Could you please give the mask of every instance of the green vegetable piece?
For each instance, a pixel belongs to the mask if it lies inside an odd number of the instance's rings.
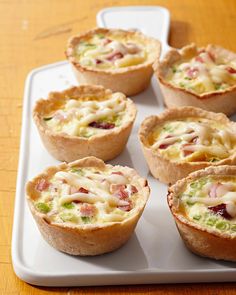
[[[215,84],[217,83],[214,84],[215,90],[217,90],[221,89],[221,84]]]
[[[172,132],[174,131],[174,128],[170,125],[167,125],[163,126],[162,130],[163,128],[163,131]]]
[[[187,85],[185,83],[181,82],[179,84],[180,87],[185,87]]]
[[[72,209],[76,206],[71,202],[69,203],[65,203],[64,202],[63,207],[67,209]]]
[[[65,222],[69,222],[67,221],[71,222],[76,223],[78,222],[78,217],[72,213],[68,212],[70,213],[62,213],[59,215],[61,219]]]
[[[87,43],[85,43],[84,46],[86,46],[88,48],[93,49],[97,47],[95,44]]]
[[[189,77],[184,77],[185,80],[193,80]]]
[[[195,202],[194,202],[190,199],[186,201],[187,205],[191,206],[195,204]]]
[[[227,222],[223,221],[218,221],[216,224],[216,228],[223,231],[229,229],[229,224]]]
[[[176,67],[172,67],[172,72],[175,73],[177,72],[177,68]]]
[[[191,188],[196,189],[197,189],[199,185],[198,182],[192,182],[190,185]]]
[[[85,223],[90,223],[91,222],[91,218],[87,216],[81,216],[81,220]]]
[[[194,214],[193,219],[199,221],[200,220],[202,216],[198,214],[196,215],[195,216]]]
[[[105,37],[105,35],[101,33],[97,33],[97,35],[96,33],[97,37],[101,39]]]
[[[48,121],[52,119],[54,117],[47,117],[43,118],[44,121]]]
[[[48,213],[51,209],[49,205],[45,203],[41,202],[40,202],[35,205],[38,211],[42,212],[43,213]]]
[[[208,162],[216,162],[220,160],[216,158],[212,158],[208,160],[210,161]]]
[[[207,180],[205,179],[198,179],[200,180],[190,183],[190,187],[196,190],[201,190],[204,185],[206,184]]]
[[[232,224],[234,225],[231,225],[230,229],[232,229],[230,230],[236,232],[236,224]]]
[[[85,175],[84,174],[84,171],[82,169],[73,167],[70,171],[73,173],[75,173],[81,176]]]
[[[206,222],[206,225],[213,226],[214,226],[217,220],[217,218],[211,217],[209,217]]]

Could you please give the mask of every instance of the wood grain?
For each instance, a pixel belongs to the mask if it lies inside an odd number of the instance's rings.
[[[114,0],[99,0],[95,1],[89,0],[53,0],[49,1],[37,0],[0,0],[0,10],[1,14],[0,21],[0,87],[1,91],[0,100],[0,192],[1,196],[0,201],[0,294],[74,294],[168,294],[218,294],[222,295],[231,294],[236,294],[236,285],[231,283],[213,284],[154,285],[140,286],[95,287],[71,288],[40,288],[28,285],[17,278],[12,270],[10,251],[15,188],[17,169],[21,123],[22,101],[24,83],[27,73],[33,68],[64,59],[64,51],[66,42],[69,36],[96,26],[95,17],[98,11],[105,7],[127,5],[159,5],[169,8],[171,15],[170,46],[179,47],[191,42],[195,42],[200,45],[211,43],[219,44],[236,52],[236,0],[185,0],[181,1],[173,0],[152,1]]]

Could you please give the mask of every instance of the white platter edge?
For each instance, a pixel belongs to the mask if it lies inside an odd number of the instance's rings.
[[[137,271],[124,271],[104,272],[100,274],[96,273],[92,273],[89,275],[61,275],[49,273],[40,274],[26,266],[21,256],[21,225],[23,221],[21,219],[21,205],[22,195],[25,195],[24,189],[27,153],[29,146],[27,134],[27,127],[29,123],[29,119],[31,115],[29,107],[29,96],[31,89],[31,83],[34,75],[41,71],[65,64],[67,62],[59,62],[35,69],[28,76],[26,80],[24,98],[22,120],[22,128],[18,172],[15,202],[14,219],[12,237],[12,259],[14,270],[19,278],[31,284],[42,286],[80,286],[134,284],[167,283],[179,283],[202,282],[224,282],[235,281],[236,275],[236,270],[235,268],[204,270],[205,269],[195,270],[190,270],[188,269],[184,271],[174,270],[166,270],[152,269]],[[114,8],[105,9],[98,14],[98,20],[103,17],[104,13],[111,10],[122,9],[122,7]],[[141,9],[144,7],[128,7],[128,9]]]

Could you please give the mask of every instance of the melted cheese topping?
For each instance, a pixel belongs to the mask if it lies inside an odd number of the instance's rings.
[[[82,66],[90,67],[100,69],[111,69],[120,68],[137,65],[142,63],[146,61],[147,57],[147,51],[142,41],[132,40],[123,33],[120,32],[114,33],[100,34],[98,33],[93,35],[91,38],[82,40],[80,42],[75,49],[74,55],[78,60]]]
[[[198,94],[224,90],[236,84],[236,60],[227,61],[221,57],[214,56],[210,51],[203,50],[198,51],[198,55],[189,60],[183,60],[174,64],[167,75],[167,79],[170,83]]]
[[[227,158],[236,151],[236,138],[235,131],[228,126],[219,123],[215,121],[203,118],[186,118],[182,120],[168,121],[162,125],[157,127],[148,137],[148,143],[154,150],[158,150],[162,155],[162,156],[177,162],[193,162],[206,161],[215,162]]]
[[[187,184],[185,189],[179,196],[177,201],[179,210],[183,216],[192,222],[196,223],[208,228],[211,228],[219,232],[227,232],[236,236],[236,176],[224,176],[220,177],[212,176],[198,179]]]
[[[40,212],[44,213],[51,222],[60,223],[71,223],[74,225],[80,225],[85,223],[96,224],[101,224],[109,222],[120,222],[136,213],[138,203],[140,199],[140,193],[142,188],[136,178],[131,178],[115,168],[101,170],[93,168],[78,168],[74,167],[58,172],[49,179],[42,179],[35,185],[35,190],[40,192],[40,196],[34,203],[35,208]]]
[[[111,97],[107,97],[103,100],[81,99],[65,99],[65,104],[58,109],[54,110],[46,116],[45,116],[44,120],[48,127],[55,132],[63,132],[72,136],[89,137],[96,134],[101,133],[106,133],[110,129],[120,126],[125,119],[126,101],[121,98],[119,93],[115,93],[110,96]]]

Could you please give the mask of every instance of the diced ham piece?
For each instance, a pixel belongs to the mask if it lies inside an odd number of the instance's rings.
[[[56,120],[62,121],[66,120],[68,118],[65,112],[64,114],[62,111],[58,111],[54,114],[53,118],[58,119]]]
[[[221,184],[220,183],[216,183],[212,185],[208,194],[209,194],[209,197],[213,198],[217,198],[217,190]]]
[[[73,186],[70,188],[70,194],[81,193],[85,193],[86,194],[90,192],[86,189],[82,187],[78,188]]]
[[[221,216],[224,217],[224,218],[229,220],[232,219],[232,216],[228,213],[226,208],[226,204],[223,203],[215,206],[208,207],[209,210],[213,212],[213,213]]]
[[[233,189],[233,188],[230,184],[226,184],[216,183],[214,184],[210,187],[209,196],[213,198],[219,197],[223,197],[226,193]]]
[[[78,192],[87,194],[90,192],[88,190],[82,187],[80,187],[78,191]]]
[[[102,129],[111,129],[115,127],[115,124],[106,122],[99,122],[93,121],[95,122],[92,122],[88,125],[91,127]]]
[[[206,51],[204,48],[198,51],[199,54],[207,52]]]
[[[116,52],[113,52],[107,56],[107,60],[112,61],[114,61],[118,59],[123,58],[124,55],[120,52],[114,51]]]
[[[197,136],[194,137],[188,142],[192,143],[196,143],[199,137]]]
[[[158,147],[160,148],[158,149],[165,149],[169,147],[171,145],[175,143],[173,142],[174,143],[162,144]],[[168,139],[166,138],[171,138],[174,136],[172,135],[168,135],[164,138]]]
[[[103,61],[99,59],[95,59],[95,63],[98,64],[104,63],[103,62]]]
[[[159,149],[165,149],[169,147],[171,145],[169,144],[161,144],[159,147]]]
[[[117,207],[121,210],[126,211],[130,211],[132,208],[132,204],[130,200],[127,205],[119,206]]]
[[[83,203],[80,208],[80,210],[81,216],[86,217],[90,217],[94,216],[96,211],[96,207],[95,206],[91,204]]]
[[[110,174],[113,174],[122,175],[123,177],[123,173],[119,171],[115,171]]]
[[[213,53],[209,51],[207,52],[210,59],[214,62],[215,62],[215,57]]]
[[[41,179],[36,185],[35,188],[36,190],[41,192],[45,190],[49,187],[50,183],[45,179]]]
[[[236,74],[236,69],[235,69],[231,67],[227,67],[226,70],[231,74]]]
[[[103,40],[102,44],[105,45],[106,45],[112,42],[112,40],[108,38],[107,38]]]
[[[110,191],[112,194],[122,189],[125,189],[127,187],[123,184],[111,184],[110,187]]]
[[[200,71],[196,68],[191,68],[186,72],[188,73],[186,73],[188,77],[192,79],[197,77],[199,72]]]
[[[191,155],[194,151],[192,148],[194,145],[192,144],[184,144],[181,148],[183,152],[184,157]]]
[[[202,57],[200,56],[198,56],[194,59],[197,61],[201,63],[204,63],[204,61]]]
[[[131,194],[134,194],[138,192],[137,188],[133,185],[131,185]]]
[[[129,196],[128,192],[124,189],[126,189],[126,185],[122,184],[111,184],[110,189],[111,193],[115,195],[117,197],[122,200],[127,199]]]

